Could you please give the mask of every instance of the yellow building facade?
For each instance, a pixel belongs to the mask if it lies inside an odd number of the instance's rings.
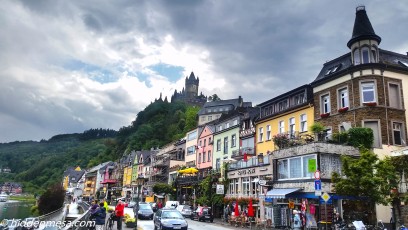
[[[279,146],[275,146],[274,141],[274,136],[279,135],[285,139],[289,145],[298,141],[300,142],[312,137],[309,128],[314,122],[313,94],[310,85],[304,85],[289,92],[269,100],[258,105],[260,109],[260,115],[256,122],[256,156],[261,154],[265,155],[279,148]]]

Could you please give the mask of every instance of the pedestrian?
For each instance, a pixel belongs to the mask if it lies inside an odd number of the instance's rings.
[[[119,199],[118,203],[115,208],[115,212],[117,219],[117,230],[122,230],[122,222],[124,215],[124,207],[125,207],[121,199],[120,201]]]
[[[95,213],[94,215],[95,217],[96,230],[103,230],[105,224],[106,214],[106,209],[104,207],[104,202],[100,202],[102,203],[99,203],[99,207]]]
[[[109,209],[109,208],[108,204],[106,200],[106,198],[104,198],[103,203],[104,203],[104,207],[106,211],[107,213]]]
[[[301,221],[299,214],[300,213],[296,210],[293,210],[294,217],[293,218],[293,226],[294,230],[300,230],[302,226]]]
[[[99,206],[98,205],[96,200],[93,200],[91,205],[90,210],[91,214],[94,214],[97,210]]]
[[[157,205],[158,209],[161,209],[163,206],[162,201],[161,203],[160,199]]]

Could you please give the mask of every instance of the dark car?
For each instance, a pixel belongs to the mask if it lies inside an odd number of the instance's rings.
[[[153,219],[154,213],[150,205],[146,203],[140,203],[139,206],[139,210],[137,211],[137,215],[139,219]]]
[[[213,216],[212,212],[211,207],[207,207],[203,206],[205,207],[199,207],[194,211],[193,212],[190,218],[193,220],[197,219],[199,221],[208,221],[213,222]]]
[[[187,222],[178,210],[174,209],[167,208],[163,208],[158,210],[155,214],[154,219],[154,230],[160,229],[161,230],[187,230],[188,228],[188,224]]]

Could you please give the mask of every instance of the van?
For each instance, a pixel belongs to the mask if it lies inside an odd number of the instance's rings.
[[[166,208],[176,208],[179,204],[179,202],[177,201],[167,201],[165,205]]]

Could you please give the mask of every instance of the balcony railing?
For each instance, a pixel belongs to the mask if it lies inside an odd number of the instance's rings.
[[[263,156],[263,161],[260,165],[258,158],[259,157],[254,157],[247,160],[248,161],[241,160],[235,163],[233,163],[229,164],[229,166],[228,170],[234,170],[242,168],[246,168],[251,167],[263,165],[270,164],[269,160],[269,156],[267,155],[265,156]]]
[[[190,184],[197,183],[204,179],[204,177],[202,176],[198,176],[198,175],[196,176],[190,176],[178,177],[176,180],[178,184]]]
[[[254,156],[256,152],[256,151],[255,147],[244,147],[237,150],[232,151],[232,153],[231,157],[234,159],[242,159],[246,153],[248,157],[250,156]]]

